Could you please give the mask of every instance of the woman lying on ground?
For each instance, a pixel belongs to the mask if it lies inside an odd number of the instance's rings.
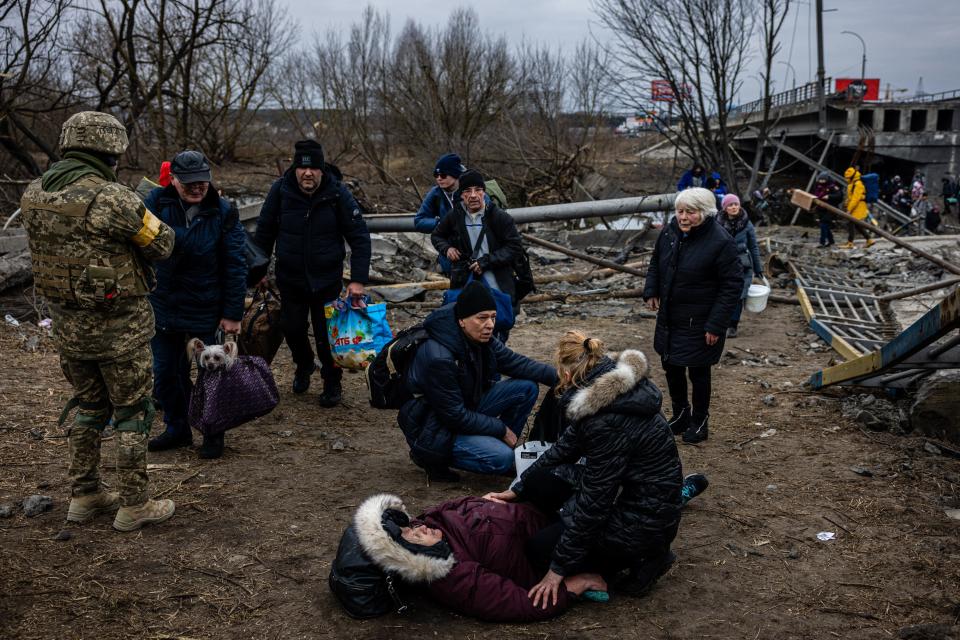
[[[683,501],[681,465],[672,433],[660,412],[662,393],[648,377],[648,362],[640,351],[626,350],[615,361],[605,355],[602,341],[571,330],[560,339],[557,354],[559,404],[568,422],[557,442],[528,469],[510,491],[488,494],[484,498],[502,502],[529,501],[549,512],[563,505],[559,520],[536,534],[528,544],[529,557],[547,573],[529,593],[533,605],[549,608],[561,601],[565,577],[590,572],[599,572],[614,590],[641,596],[668,570],[676,558],[669,548],[677,533]]]
[[[536,605],[528,595],[543,572],[531,560],[531,543],[557,519],[556,513],[546,514],[529,503],[493,501],[477,497],[463,497],[428,509],[416,519],[410,519],[400,498],[390,494],[379,494],[366,499],[358,509],[351,525],[344,534],[331,570],[330,586],[348,613],[359,618],[371,617],[405,608],[408,588],[421,586],[430,598],[457,613],[492,622],[530,622],[552,618],[565,612],[586,591],[605,592],[608,585],[600,575],[588,573],[571,574],[563,578],[554,599]],[[684,498],[693,497],[706,483],[701,475],[702,483],[685,483]]]

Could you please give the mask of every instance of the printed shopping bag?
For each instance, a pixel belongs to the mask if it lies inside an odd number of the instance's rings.
[[[324,305],[324,311],[326,320],[327,334],[334,360],[338,366],[348,369],[363,370],[374,360],[381,349],[394,338],[386,318],[386,303],[368,304],[365,308],[355,309],[346,301],[338,299]]]

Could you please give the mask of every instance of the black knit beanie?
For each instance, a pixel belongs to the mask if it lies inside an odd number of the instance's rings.
[[[461,291],[455,302],[454,313],[457,321],[484,311],[496,311],[496,304],[493,296],[489,289],[483,284],[477,281],[470,281]]]
[[[307,139],[299,141],[295,144],[295,151],[293,161],[293,168],[324,168],[324,156],[322,146],[315,140]]]
[[[483,177],[478,171],[470,169],[462,174],[459,179],[459,189],[462,191],[472,187],[477,187],[485,190],[485,185]]]

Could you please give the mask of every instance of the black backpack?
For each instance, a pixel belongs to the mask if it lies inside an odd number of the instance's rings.
[[[421,323],[401,331],[380,351],[374,360],[364,371],[370,397],[370,406],[380,409],[399,409],[414,396],[406,387],[406,374],[419,346],[430,337]]]
[[[515,275],[515,298],[517,303],[528,295],[536,290],[533,273],[530,264],[530,260],[525,247],[524,247],[513,266]]]
[[[343,533],[336,556],[332,564],[328,581],[330,588],[350,617],[361,619],[377,617],[393,611],[401,615],[408,609],[400,593],[405,587],[398,575],[381,570],[370,559],[363,550],[353,524]]]

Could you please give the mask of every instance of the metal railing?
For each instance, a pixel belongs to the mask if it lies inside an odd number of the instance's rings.
[[[926,103],[937,102],[960,98],[960,89],[940,92],[932,94],[926,94],[919,96],[896,98],[882,102],[910,103]]]
[[[771,108],[777,108],[814,101],[818,98],[817,82],[811,82],[806,84],[771,96]],[[764,107],[764,99],[760,99],[733,107],[727,112],[731,115],[752,113],[762,111]],[[832,78],[825,78],[823,87],[825,95],[830,96],[831,90]]]

